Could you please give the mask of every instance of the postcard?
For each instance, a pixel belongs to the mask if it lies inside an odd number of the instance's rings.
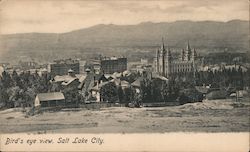
[[[249,40],[249,1],[243,0],[136,0],[12,0],[0,0],[0,151],[179,151],[249,151],[250,63]]]

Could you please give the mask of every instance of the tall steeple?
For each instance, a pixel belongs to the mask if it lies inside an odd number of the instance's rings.
[[[162,44],[161,48],[162,58],[162,74],[165,75],[165,69],[166,71],[165,67],[166,68],[165,66],[166,62],[165,64],[166,59],[165,58],[166,52],[164,43],[164,39],[162,36]]]
[[[158,48],[156,52],[155,63],[155,72],[157,72],[158,74],[159,70],[159,62],[160,52]]]
[[[189,45],[189,41],[188,39],[188,43],[186,49],[187,50],[191,50],[190,43]]]
[[[164,77],[165,75],[168,79],[170,76],[171,71],[171,67],[172,59],[171,51],[168,47],[166,54],[165,58],[166,56],[166,69]]]
[[[192,60],[196,60],[197,56],[197,54],[195,48],[194,48],[192,52]]]
[[[166,52],[165,51],[164,38],[162,36],[162,43],[161,48],[162,52]]]
[[[191,48],[189,43],[189,39],[188,42],[185,52],[185,61],[190,61],[191,57],[192,53],[191,55]]]
[[[185,59],[185,53],[184,49],[182,49],[182,53],[181,60],[184,61]]]

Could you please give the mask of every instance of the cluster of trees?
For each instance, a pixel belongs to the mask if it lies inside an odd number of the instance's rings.
[[[39,76],[37,72],[33,74],[29,72],[23,72],[19,74],[15,71],[14,70],[12,74],[6,73],[8,72],[3,71],[1,76],[0,79],[0,107],[7,107],[9,108],[19,106],[31,106],[33,103],[35,96],[37,93],[41,93],[48,92],[48,91],[51,86],[49,82],[50,78],[50,75],[46,74],[46,73],[40,76]]]
[[[175,79],[171,79],[167,81],[157,78],[153,78],[153,79],[146,77],[144,77],[141,82],[141,91],[142,101],[145,102],[168,102],[175,101],[179,96],[180,92],[180,88]]]
[[[196,72],[195,75],[195,81],[196,85],[200,85],[200,86],[204,84],[207,85],[211,85],[212,88],[225,88],[232,87],[240,89],[242,89],[245,87],[250,87],[250,74],[249,70],[248,70],[244,72],[240,66],[238,70],[234,69],[236,68],[228,69],[224,69],[221,71],[216,71],[218,70],[212,71],[206,71]]]
[[[128,104],[131,103],[136,107],[139,107],[141,103],[142,99],[141,98],[141,94],[136,92],[135,88],[131,87],[126,88],[122,89],[122,88],[120,85],[116,86],[117,85],[113,82],[109,82],[111,83],[108,83],[102,87],[101,86],[100,94],[102,101],[114,103],[116,102]]]
[[[48,73],[44,73],[40,75],[36,72],[33,74],[27,71],[28,72],[23,72],[19,74],[18,75],[16,71],[13,71],[12,75],[4,71],[0,77],[0,107],[5,107],[9,108],[16,107],[28,107],[32,106],[36,95],[39,93],[54,92],[62,91],[65,96],[66,101],[70,104],[75,104],[76,106],[80,103],[79,102],[83,101],[82,95],[79,92],[77,86],[73,87],[62,88],[60,84],[50,82],[51,78],[50,74]]]
[[[223,62],[227,64],[235,64],[235,60],[237,60],[238,64],[239,62],[242,63],[246,63],[248,62],[250,58],[249,53],[245,53],[233,52],[224,51],[222,52],[218,52],[210,53],[204,57],[204,64],[209,65],[219,64]]]
[[[141,84],[141,93],[143,102],[164,102],[180,100],[198,100],[198,102],[203,95],[195,89],[195,86],[203,86],[203,85],[207,86],[209,85],[211,89],[219,89],[227,91],[238,89],[242,89],[245,87],[250,87],[250,74],[249,70],[243,71],[241,67],[236,70],[235,68],[229,69],[224,69],[221,71],[197,71],[194,73],[179,73],[175,75],[172,75],[168,82],[164,82],[163,80],[157,79],[149,79],[146,77],[143,78]]]

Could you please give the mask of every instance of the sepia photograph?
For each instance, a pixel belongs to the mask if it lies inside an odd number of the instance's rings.
[[[249,133],[250,88],[249,13],[249,0],[154,0],[21,0],[0,0],[0,134],[17,134],[21,133],[42,135],[51,134],[155,134],[176,133]],[[69,140],[73,142],[88,142],[83,138],[76,137],[71,139],[58,138],[56,143],[63,143]],[[93,142],[100,144],[106,143],[101,138],[93,137]],[[12,142],[21,142],[16,139],[3,141],[7,145]]]

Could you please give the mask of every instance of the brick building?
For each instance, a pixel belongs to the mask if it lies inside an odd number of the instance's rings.
[[[78,60],[66,59],[64,60],[55,60],[53,63],[49,64],[48,69],[48,70],[51,74],[52,76],[61,75],[67,75],[69,69],[73,70],[75,74],[79,74],[80,68],[80,64]]]
[[[127,58],[121,57],[123,58],[109,57],[111,58],[104,57],[106,58],[102,58],[100,62],[101,68],[102,71],[106,74],[112,74],[116,72],[123,72],[127,70]]]

